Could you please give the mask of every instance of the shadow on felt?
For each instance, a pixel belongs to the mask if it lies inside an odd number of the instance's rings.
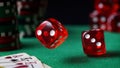
[[[64,63],[71,64],[77,64],[84,63],[88,62],[88,58],[85,56],[70,56],[72,57],[68,57],[64,59]]]
[[[113,58],[120,57],[120,51],[108,51],[106,55],[108,56],[106,57],[112,57]]]
[[[90,56],[88,57],[99,58],[115,58],[120,57],[120,51],[107,51],[107,53],[101,56]]]

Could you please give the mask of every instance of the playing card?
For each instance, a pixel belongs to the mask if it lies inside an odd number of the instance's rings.
[[[14,54],[6,56],[4,56],[0,57],[0,64],[3,63],[15,62],[19,60],[16,60],[24,57],[28,57],[31,56],[26,53],[17,53],[19,54]]]
[[[37,59],[37,57],[34,56],[31,56],[31,59],[28,59],[28,60],[26,59],[27,61],[29,60],[29,63],[33,63],[33,67],[37,68],[38,67],[39,68],[40,67],[40,68],[53,68],[49,66],[48,65],[43,63],[39,59]],[[33,60],[35,61],[33,62]],[[31,60],[32,60],[32,61]],[[31,62],[30,62],[31,61]]]
[[[27,59],[26,61],[28,62],[25,64],[28,64],[29,68],[44,68],[40,60],[39,62],[35,56],[31,56],[32,59]]]
[[[2,63],[1,62],[0,67],[6,68],[10,67],[8,68],[15,68],[13,67],[17,68],[21,66],[25,66],[25,68],[44,68],[41,62],[36,60],[37,59],[33,59],[36,58],[32,56],[30,59],[30,57],[26,58],[22,58],[25,60],[21,61],[23,60],[19,61],[18,61],[14,63]]]
[[[42,63],[44,68],[53,68],[44,63]]]
[[[28,66],[26,65],[21,65],[17,66],[0,66],[0,68],[28,68]]]
[[[44,63],[42,63],[42,66],[45,68],[53,68]],[[35,58],[33,59],[41,63],[41,61],[34,56],[31,57]]]
[[[14,54],[6,56],[4,56],[0,57],[0,68],[53,68],[49,66],[48,65],[43,63],[38,59],[34,56],[31,56],[26,53],[17,53],[19,54]]]
[[[17,58],[27,56],[31,56],[26,53],[16,53],[18,54],[14,54],[5,56],[0,57],[0,61],[2,59],[6,59]]]

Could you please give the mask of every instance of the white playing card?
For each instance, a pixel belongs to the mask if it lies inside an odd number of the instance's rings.
[[[46,68],[53,68],[49,66],[48,65],[43,63],[43,67]]]
[[[31,56],[32,60],[31,59],[27,60],[29,68],[44,68],[41,62],[36,60],[36,57],[35,56]]]
[[[42,66],[45,68],[53,68],[51,67],[46,64],[42,63]],[[31,57],[35,58],[33,59],[41,63],[41,61],[34,56]]]
[[[26,53],[16,53],[18,54],[14,54],[5,56],[0,57],[0,61],[2,59],[6,59],[17,58],[27,56],[31,56]]]
[[[25,65],[29,66],[26,68],[45,68],[43,67],[41,62],[36,60],[35,57],[29,57],[27,58],[21,58],[25,60],[23,61],[18,61],[14,63],[1,63],[0,66],[5,68],[10,67],[18,66],[17,67],[19,66],[17,65],[22,65],[20,66]]]
[[[19,54],[14,54],[6,56],[4,56],[0,57],[0,64],[2,63],[6,63],[13,62],[16,60],[10,60],[13,59],[19,59],[24,57],[28,57],[31,56],[26,53],[17,53]]]
[[[31,56],[26,53],[17,53],[19,54],[14,54],[0,57],[0,68],[53,68],[49,66],[48,65],[43,63],[38,59],[34,56]]]
[[[28,68],[28,66],[24,65],[21,65],[17,66],[0,66],[0,68]]]

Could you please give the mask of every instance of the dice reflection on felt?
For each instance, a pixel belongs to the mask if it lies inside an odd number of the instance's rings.
[[[104,37],[103,30],[97,29],[91,29],[93,30],[84,31],[82,34],[82,41],[83,49],[85,53],[86,54],[90,56],[98,56],[102,55],[106,53],[105,42],[104,41]]]
[[[46,47],[52,49],[57,47],[61,45],[65,40],[68,36],[68,34],[67,30],[60,22],[53,18],[50,18],[46,20],[41,23],[36,29],[35,33],[38,40]]]

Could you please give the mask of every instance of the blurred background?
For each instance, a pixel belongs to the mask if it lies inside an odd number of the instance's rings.
[[[93,0],[74,0],[76,1],[72,0],[48,0],[48,4],[46,12],[44,17],[45,19],[51,17],[53,17],[57,19],[62,23],[67,24],[88,24],[89,22],[89,14],[93,11],[94,7],[93,9],[93,2],[94,4]]]
[[[120,1],[118,0],[87,0],[89,1],[83,0],[74,0],[76,1],[70,0],[38,0],[29,0],[25,2],[24,0],[19,0],[21,1],[17,1],[17,6],[18,14],[17,18],[18,20],[20,33],[20,37],[27,36],[25,37],[29,37],[34,36],[34,32],[37,26],[45,20],[47,20],[49,18],[54,18],[61,22],[64,25],[78,25],[89,24],[91,28],[99,28],[103,30],[113,31],[111,30],[114,29],[112,25],[107,23],[110,17],[111,19],[111,15],[112,17],[114,13],[118,14],[119,14],[119,7]],[[111,23],[116,25],[116,23],[120,24],[117,22],[115,23]],[[120,27],[114,26],[118,29]],[[90,16],[91,13],[91,18]],[[114,9],[114,12],[113,11]],[[101,21],[98,21],[99,20]]]

